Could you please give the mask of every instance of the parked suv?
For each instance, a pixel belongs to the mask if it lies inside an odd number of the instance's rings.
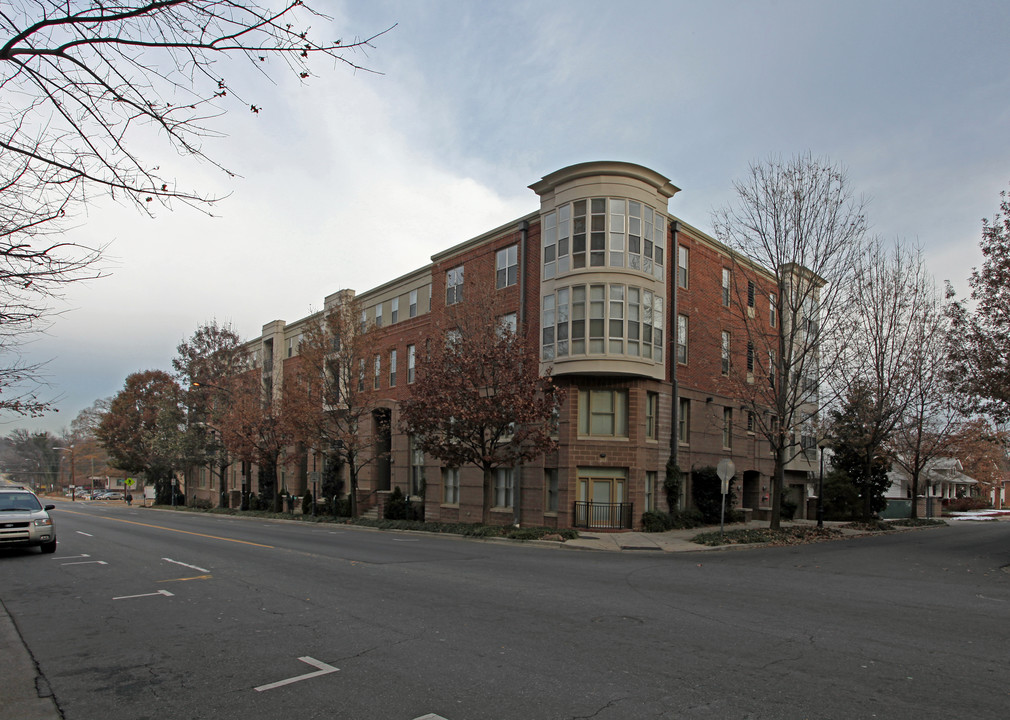
[[[36,495],[29,489],[17,486],[0,486],[0,549],[17,546],[40,546],[42,553],[53,553],[57,546],[55,527],[48,511],[54,509],[55,505],[42,505]]]

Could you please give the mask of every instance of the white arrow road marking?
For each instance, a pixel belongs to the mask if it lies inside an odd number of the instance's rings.
[[[430,713],[423,716],[413,719],[416,720],[447,720],[447,719],[435,714]]]
[[[76,531],[77,533],[88,537],[93,537],[93,535],[86,533],[82,531]]]
[[[309,673],[277,682],[255,687],[254,690],[260,692],[291,684],[297,682],[332,673],[338,671],[339,669],[307,656],[298,658],[299,660],[319,669],[318,671]]]
[[[165,561],[186,567],[205,573],[209,573],[210,571],[206,569],[193,565],[185,563],[168,558],[161,558]]]
[[[159,591],[152,593],[115,597],[111,599],[115,600],[130,599],[160,595],[168,597],[174,596],[174,594],[168,591],[164,590],[159,590]]]
[[[81,561],[79,562],[61,563],[61,565],[69,565],[90,564],[96,564],[107,565],[108,563],[104,561]]]

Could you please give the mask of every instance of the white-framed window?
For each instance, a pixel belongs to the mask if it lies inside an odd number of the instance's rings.
[[[417,316],[417,290],[416,289],[409,291],[409,296],[408,317],[413,318]]]
[[[512,245],[498,250],[496,254],[496,288],[500,289],[517,284],[518,260],[518,245]]]
[[[657,480],[658,476],[656,471],[646,471],[645,476],[645,493],[644,502],[645,506],[644,510],[648,512],[656,511],[656,502]]]
[[[381,355],[375,354],[373,361],[374,366],[373,381],[373,389],[379,390],[380,386],[381,364]]]
[[[413,384],[415,379],[415,362],[416,360],[415,345],[407,345],[407,384]]]
[[[556,513],[558,510],[559,500],[558,495],[559,491],[558,484],[558,468],[546,468],[544,472],[544,490],[545,494],[544,501],[544,511],[550,513]]]
[[[514,473],[513,468],[496,468],[493,480],[493,506],[499,508],[509,508],[513,506],[513,489]]]
[[[774,328],[777,326],[777,315],[776,294],[769,294],[769,322],[771,327]]]
[[[375,327],[382,327],[383,323],[383,303],[378,303],[375,307]]]
[[[364,391],[365,379],[365,359],[360,357],[359,362],[358,387],[358,391]]]
[[[360,332],[364,333],[367,329],[367,317],[366,310],[362,310],[360,316]]]
[[[689,249],[682,245],[678,245],[678,286],[683,289],[688,289],[689,271]]]
[[[612,437],[628,437],[628,390],[593,390],[585,389],[579,391],[579,420],[578,433],[583,436]]]
[[[722,268],[722,284],[721,288],[722,292],[722,302],[723,306],[730,307],[731,291],[731,285],[732,275],[731,270],[727,268]]]
[[[460,472],[459,468],[443,467],[441,471],[443,488],[442,503],[448,505],[459,505]]]
[[[399,297],[391,299],[391,324],[394,324],[398,322]]]
[[[677,362],[681,364],[687,364],[688,360],[688,335],[689,323],[688,316],[684,315],[678,315],[677,336]]]
[[[581,199],[559,206],[555,212],[545,214],[542,223],[543,278],[551,279],[569,271],[595,267],[625,267],[659,278],[665,277],[666,218],[653,208],[640,202],[623,198],[604,198]]]
[[[463,297],[464,268],[462,265],[455,268],[448,270],[446,276],[446,305],[451,305],[462,302]]]
[[[424,453],[418,445],[414,436],[409,436],[408,440],[409,448],[410,478],[410,483],[409,494],[415,496],[423,496],[425,483]]]
[[[389,365],[389,387],[395,387],[397,380],[397,350],[395,349],[390,350]]]
[[[507,329],[513,336],[517,333],[517,313],[511,312],[503,315],[498,318],[499,335],[501,335],[503,330]]]
[[[776,355],[774,350],[768,350],[768,379],[770,388],[775,388],[776,376],[777,370]]]
[[[555,293],[543,295],[541,313],[541,341],[543,361],[581,355],[622,355],[652,359],[657,363],[663,363],[664,298],[649,290],[625,284],[596,284],[558,288]]]
[[[721,336],[721,371],[723,375],[728,375],[730,371],[730,361],[731,357],[730,352],[731,334],[727,331],[722,331]]]

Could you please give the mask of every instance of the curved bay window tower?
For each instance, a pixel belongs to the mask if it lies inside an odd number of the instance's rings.
[[[669,453],[660,439],[661,406],[669,409],[673,400],[665,350],[667,339],[668,266],[675,255],[668,246],[668,201],[678,190],[666,177],[639,165],[620,162],[590,162],[563,168],[530,186],[541,198],[540,327],[541,362],[569,392],[557,464],[568,475],[566,487],[574,497],[573,524],[580,527],[628,528],[644,508],[633,500],[654,497],[660,471]]]

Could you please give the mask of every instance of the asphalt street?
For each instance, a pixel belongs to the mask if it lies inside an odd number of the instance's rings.
[[[0,597],[13,629],[0,642],[22,642],[59,717],[75,720],[334,718],[392,720],[542,718],[1004,718],[1010,695],[1005,680],[1010,612],[1010,523],[979,523],[803,546],[673,554],[576,552],[555,545],[490,543],[459,538],[167,512],[98,503],[60,503],[56,512],[60,544],[54,556],[34,550],[0,552]]]

